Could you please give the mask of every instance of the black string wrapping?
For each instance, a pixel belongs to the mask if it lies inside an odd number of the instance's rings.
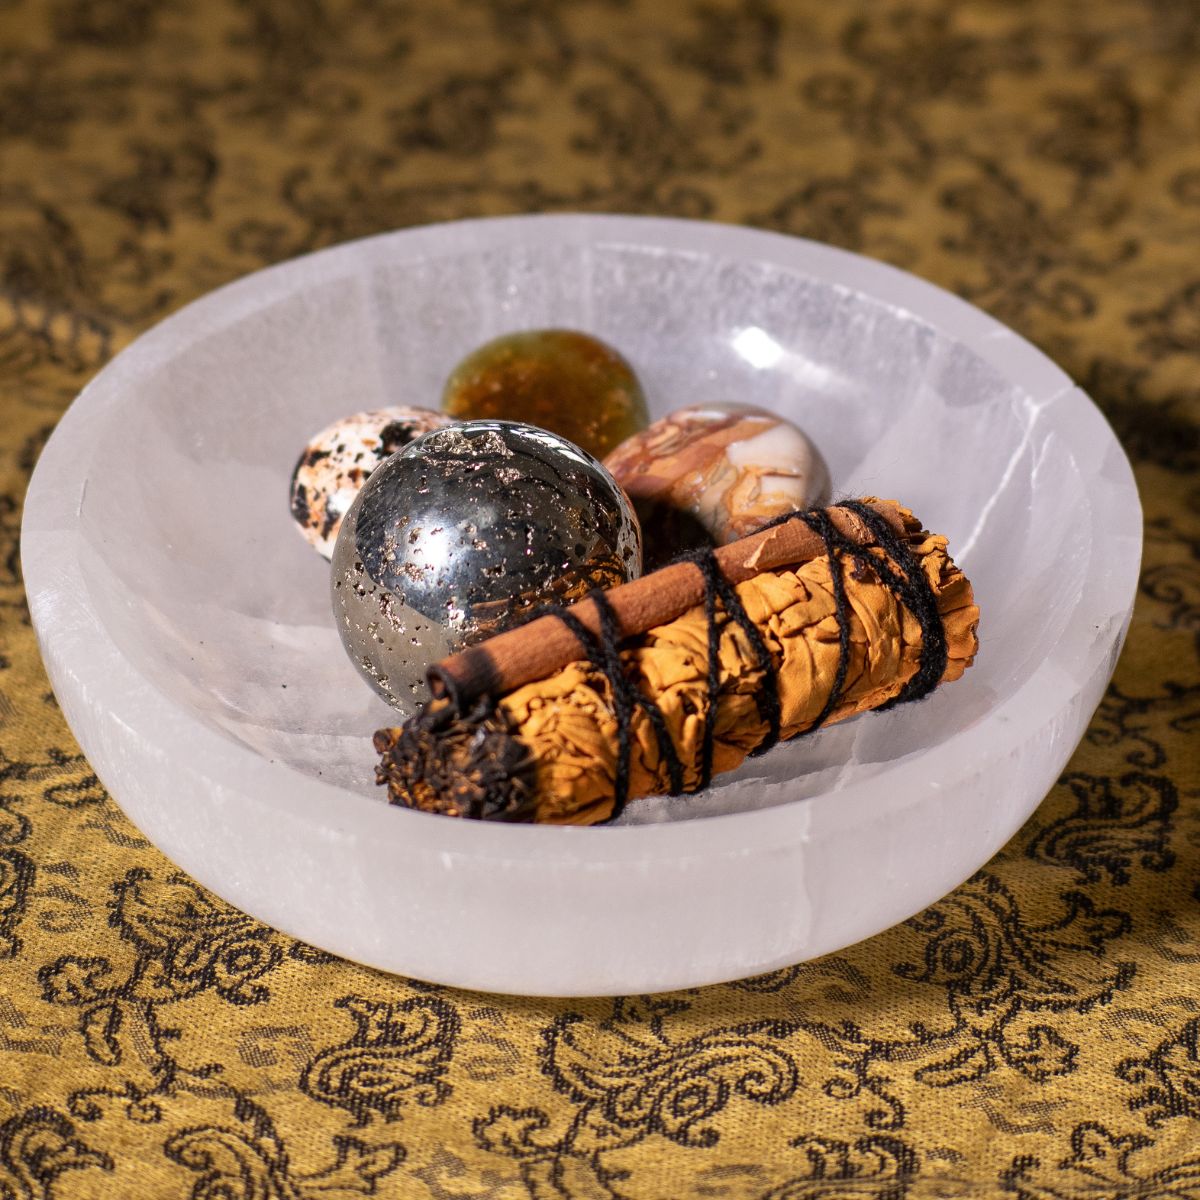
[[[712,548],[705,548],[686,557],[701,570],[705,584],[705,607],[708,626],[707,705],[702,745],[701,780],[696,790],[705,790],[711,781],[719,682],[719,649],[721,629],[717,622],[717,603],[719,599],[727,617],[735,622],[745,635],[763,675],[763,686],[755,695],[760,717],[768,727],[766,738],[752,754],[759,755],[777,744],[780,735],[781,715],[778,687],[778,677],[773,660],[758,627],[747,613],[733,585],[721,574]]]
[[[837,551],[839,547],[839,533],[826,513],[822,509],[797,514],[809,527],[821,537],[830,561],[830,573],[835,605],[835,612],[839,633],[839,656],[833,684],[824,706],[804,733],[810,733],[823,726],[841,697],[850,660],[850,622],[849,603],[846,595],[844,577]]]
[[[562,606],[554,605],[541,610],[538,615],[556,615],[580,643],[589,662],[606,677],[610,685],[618,731],[618,757],[614,783],[614,806],[608,820],[613,821],[627,804],[631,750],[630,724],[634,709],[641,708],[650,722],[662,757],[667,765],[671,794],[679,794],[683,789],[683,767],[659,706],[641,691],[627,674],[619,652],[620,631],[618,621],[602,589],[593,589],[588,595],[597,607],[601,632],[598,638],[573,614]]]
[[[706,788],[711,780],[720,679],[719,648],[722,628],[718,622],[716,579],[720,576],[715,560],[711,553],[699,556],[695,561],[705,579],[704,607],[706,616],[707,636],[706,708],[701,747],[700,790]]]
[[[866,526],[887,560],[842,534],[824,510],[798,511],[782,515],[764,528],[799,519],[821,538],[828,556],[839,639],[839,656],[834,681],[823,708],[799,737],[814,732],[825,723],[841,699],[850,660],[850,611],[841,562],[847,555],[861,572],[873,571],[918,621],[923,638],[917,671],[894,698],[879,708],[878,712],[925,697],[937,685],[945,671],[949,652],[944,627],[931,586],[907,545],[875,511],[860,501],[846,500],[836,506],[855,514]],[[618,818],[628,802],[632,714],[640,707],[650,722],[669,775],[670,795],[683,792],[683,767],[660,707],[631,680],[620,657],[620,625],[602,589],[589,592],[599,614],[600,634],[598,638],[568,610],[556,604],[540,610],[536,615],[556,615],[579,641],[589,662],[607,678],[611,688],[618,735],[618,755],[614,783],[614,803],[608,822]],[[711,547],[684,556],[701,571],[705,586],[704,603],[707,625],[707,702],[701,746],[700,780],[695,791],[707,788],[711,782],[720,682],[719,648],[721,633],[720,610],[743,631],[763,675],[763,686],[756,695],[760,716],[767,725],[767,735],[752,754],[763,754],[779,741],[781,720],[777,668],[759,628],[748,615],[733,585],[721,574]]]
[[[847,500],[838,505],[857,515],[869,529],[878,544],[893,561],[901,565],[905,578],[899,581],[893,570],[876,556],[868,554],[854,543],[848,543],[856,563],[869,565],[897,595],[917,620],[922,634],[922,646],[917,670],[898,695],[877,710],[884,711],[897,705],[922,699],[936,688],[945,672],[948,660],[948,646],[944,623],[938,609],[937,598],[924,572],[914,558],[906,542],[899,538],[879,514],[861,501]]]

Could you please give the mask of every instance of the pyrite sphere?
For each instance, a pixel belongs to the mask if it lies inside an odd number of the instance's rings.
[[[624,493],[598,461],[564,438],[534,426],[492,420],[463,422],[422,436],[376,469],[345,516],[333,553],[332,602],[338,629],[348,654],[375,690],[401,711],[410,711],[426,696],[425,669],[440,658],[513,625],[545,602],[571,603],[592,588],[613,586],[637,577],[641,564],[641,536],[637,520]]]
[[[501,419],[526,422],[555,431],[600,458],[647,424],[648,416],[645,398],[633,368],[615,349],[589,334],[567,329],[541,329],[508,334],[484,344],[458,363],[445,385],[442,408],[450,415],[463,419]]]

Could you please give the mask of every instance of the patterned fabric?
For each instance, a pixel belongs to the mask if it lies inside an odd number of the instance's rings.
[[[1015,1196],[1027,1200],[1200,1197],[1200,324],[1200,4],[1195,0],[855,0],[838,4],[747,0],[0,0],[0,1197],[399,1198],[450,1200]],[[121,345],[183,302],[260,265],[357,235],[435,219],[536,209],[640,211],[749,222],[866,251],[951,287],[1037,341],[1092,392],[1133,456],[1146,508],[1147,547],[1135,621],[1112,687],[1065,776],[1014,841],[966,885],[905,925],[823,960],[727,986],[613,1000],[541,1001],[466,994],[345,964],[257,923],[200,890],[144,841],[94,780],[50,695],[24,605],[16,548],[22,494],[40,447],[75,391]]]

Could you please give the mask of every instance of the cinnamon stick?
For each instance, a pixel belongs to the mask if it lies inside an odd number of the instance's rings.
[[[555,616],[542,617],[443,659],[429,669],[429,684],[434,697],[452,696],[461,707],[485,695],[500,695],[550,675],[582,656],[582,647],[572,632]],[[704,579],[697,565],[682,561],[610,590],[605,594],[616,618],[622,639],[635,636],[673,620],[704,600]],[[801,520],[794,519],[716,549],[716,563],[723,576],[735,585],[768,570],[809,561],[826,553],[824,541]],[[824,510],[840,533],[860,544],[871,544],[873,537],[860,519],[848,510],[834,506]],[[896,501],[867,498],[866,502],[902,537],[906,528]],[[570,611],[594,635],[600,631],[599,614],[593,601],[586,598],[570,606]]]

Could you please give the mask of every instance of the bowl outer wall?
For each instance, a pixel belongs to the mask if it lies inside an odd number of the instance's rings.
[[[1128,627],[1140,561],[1142,517],[1129,464],[1099,411],[1054,363],[1015,333],[959,298],[897,269],[834,248],[766,232],[699,222],[623,216],[554,215],[456,222],[380,235],[280,264],[204,296],[140,337],[84,389],[49,440],[30,485],[22,527],[22,563],[33,619],[52,684],[72,729],[104,785],[151,840],[204,885],[252,915],[312,944],[373,966],[462,987],[527,995],[604,995],[651,992],[741,978],[836,950],[910,916],[952,889],[994,854],[1037,806],[1074,750],[1107,684]],[[79,560],[80,469],[96,434],[123,402],[119,379],[155,370],[184,341],[195,341],[362,258],[365,270],[386,241],[394,254],[467,253],[533,241],[658,247],[770,262],[868,295],[964,344],[1027,392],[1038,416],[1088,467],[1090,547],[1085,586],[1063,636],[1022,687],[980,722],[927,752],[892,763],[877,776],[812,799],[697,821],[598,829],[472,824],[386,807],[293,771],[210,729],[148,682],[123,655],[94,610]]]

